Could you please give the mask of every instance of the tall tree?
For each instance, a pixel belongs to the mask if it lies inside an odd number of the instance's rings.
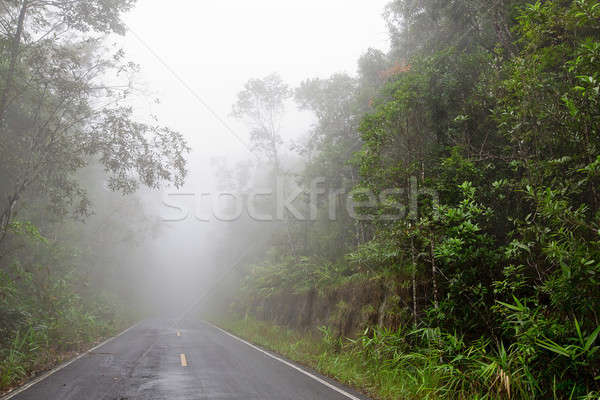
[[[89,206],[85,193],[74,178],[77,171],[92,161],[99,160],[104,166],[110,188],[125,193],[134,191],[140,183],[155,188],[167,181],[180,186],[185,175],[185,153],[189,150],[182,136],[168,128],[136,121],[127,100],[133,93],[128,77],[136,72],[137,66],[127,62],[119,49],[111,55],[101,45],[100,35],[111,32],[124,33],[125,28],[119,17],[135,3],[130,0],[59,1],[23,0],[6,2],[1,26],[0,69],[0,134],[2,141],[0,148],[0,193],[0,243],[6,238],[21,200],[26,195],[46,194],[57,210],[64,212],[75,209],[80,214],[87,214]]]
[[[262,79],[251,79],[245,85],[244,90],[240,92],[231,114],[249,125],[253,149],[264,155],[273,167],[275,178],[280,174],[280,147],[283,143],[281,135],[281,125],[285,110],[286,101],[292,96],[292,92],[278,74],[272,74]]]

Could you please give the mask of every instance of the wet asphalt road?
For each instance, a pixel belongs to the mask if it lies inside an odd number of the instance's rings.
[[[341,393],[207,324],[198,321],[176,330],[168,320],[150,320],[144,322],[15,396],[10,400],[78,400],[187,399],[230,399],[251,400],[256,399],[289,400],[347,400],[352,398]],[[366,399],[336,383],[335,386],[360,399]]]

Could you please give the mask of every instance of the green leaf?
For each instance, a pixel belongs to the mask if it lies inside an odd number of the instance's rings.
[[[576,117],[579,112],[579,111],[574,104],[572,100],[570,100],[566,95],[564,96],[563,96],[561,100],[564,102],[568,109],[572,117]]]
[[[584,349],[587,353],[591,347],[594,342],[598,336],[600,332],[600,326],[598,327],[597,327],[593,333],[589,335],[586,341],[584,347]]]
[[[568,352],[565,348],[554,342],[548,339],[544,340],[538,339],[536,342],[537,345],[554,353],[570,358],[572,357],[571,353]]]
[[[576,331],[581,344],[583,344],[584,340],[583,341],[583,336],[577,319],[576,317],[574,321],[575,325]]]

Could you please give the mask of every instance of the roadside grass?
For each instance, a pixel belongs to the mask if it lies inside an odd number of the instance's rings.
[[[19,386],[40,373],[46,371],[71,358],[95,344],[115,334],[130,324],[130,320],[122,320],[109,322],[99,321],[87,314],[81,314],[77,318],[66,321],[55,321],[51,326],[45,325],[30,326],[17,331],[11,339],[4,346],[0,347],[0,395]]]
[[[365,348],[364,343],[335,337],[328,328],[321,328],[319,332],[302,332],[262,321],[245,319],[236,320],[215,321],[217,325],[253,343],[282,355],[364,393],[374,399],[386,400],[405,399],[430,399],[437,398],[438,379],[435,374],[431,374],[431,369],[416,370],[411,368],[402,369],[392,360],[377,352],[372,352]]]
[[[73,357],[78,353],[130,326],[132,321],[139,319],[140,315],[126,308],[116,299],[103,292],[88,294],[84,297],[76,290],[76,286],[68,280],[51,277],[43,291],[37,288],[32,274],[15,264],[10,267],[9,273],[0,270],[0,394],[19,386],[34,377]]]
[[[432,328],[415,329],[408,327],[394,331],[384,328],[369,328],[355,338],[342,338],[336,335],[328,327],[321,327],[318,331],[299,331],[267,322],[247,318],[215,321],[217,325],[255,344],[273,351],[360,391],[377,400],[458,399],[480,400],[513,399],[531,400],[541,398],[539,385],[523,353],[523,349],[518,344],[506,348],[501,344],[496,347],[488,340],[483,338],[467,343],[462,337]],[[592,392],[581,395],[562,396],[553,388],[553,396],[544,398],[589,400],[600,398],[598,393]]]

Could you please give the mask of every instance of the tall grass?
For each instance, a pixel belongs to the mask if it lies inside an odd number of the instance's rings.
[[[32,274],[16,264],[11,266],[10,274],[0,270],[0,392],[16,386],[37,373],[48,369],[74,353],[83,350],[103,338],[110,336],[130,323],[135,317],[126,314],[123,306],[100,291],[82,297],[72,282],[59,278],[49,277],[46,286],[39,287]]]
[[[345,384],[355,387],[376,399],[386,400],[399,399],[537,399],[541,391],[532,373],[528,370],[526,357],[517,345],[506,348],[502,343],[493,344],[483,339],[468,344],[460,336],[444,333],[437,329],[402,329],[395,331],[383,328],[370,328],[354,339],[340,338],[329,328],[323,327],[317,332],[300,332],[266,322],[247,318],[242,320],[220,322],[221,326],[242,337],[310,367]],[[570,398],[589,399],[599,399],[598,394],[591,393],[586,396]]]
[[[39,360],[40,356],[39,350],[47,347],[48,343],[47,329],[43,327],[34,328],[30,327],[22,331],[18,331],[11,342],[9,347],[5,349],[0,353],[3,356],[0,360],[0,388],[5,388],[14,383],[26,377],[31,367]]]
[[[74,353],[85,349],[95,342],[112,335],[130,322],[126,319],[120,318],[105,320],[83,310],[83,306],[79,305],[59,310],[43,319],[39,317],[35,318],[36,324],[31,323],[23,325],[13,333],[11,337],[2,339],[0,347],[0,392],[14,387],[38,372],[46,370],[70,356]]]

